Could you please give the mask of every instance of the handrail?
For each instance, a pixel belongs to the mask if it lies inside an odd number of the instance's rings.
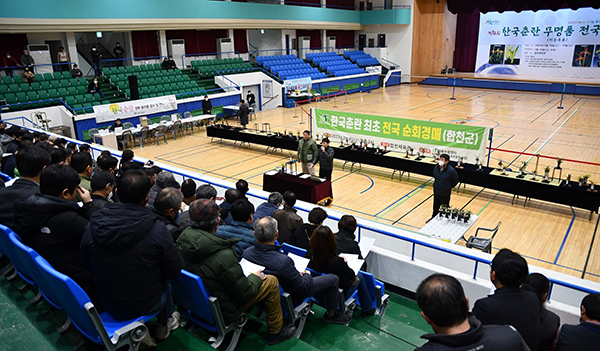
[[[134,66],[133,61],[155,60],[155,62],[155,63],[159,63],[156,60],[165,59],[163,58],[168,58],[168,56],[151,56],[147,57],[138,57],[128,58],[108,59],[104,59],[100,61],[101,63],[106,62],[110,63],[110,67],[112,67],[112,63],[116,61],[120,61],[118,62],[125,61],[127,62],[131,61],[131,66]],[[126,63],[125,66],[129,66]],[[145,63],[148,64],[148,62]]]
[[[60,66],[64,65],[69,64],[69,65],[76,64],[75,62],[62,62],[62,63],[42,64],[35,64],[31,65],[34,71],[34,74],[38,74],[37,71],[37,67],[48,66]],[[18,65],[16,66],[9,66],[3,68],[5,69],[24,69],[30,66],[24,65]],[[46,72],[49,73],[51,72]]]
[[[75,110],[72,108],[61,99],[63,98],[53,98],[51,99],[41,100],[24,102],[20,102],[13,104],[8,104],[0,105],[0,110],[6,107],[10,108],[12,106],[18,106],[21,108],[20,111],[24,111],[23,106],[21,105],[27,104],[38,103],[40,104],[40,108],[44,108],[43,103],[46,102],[52,102],[56,101],[60,102],[63,106],[72,112]]]
[[[404,241],[412,243],[411,261],[414,261],[415,253],[417,247],[424,247],[451,254],[463,258],[475,262],[473,279],[477,281],[477,269],[479,263],[487,264],[491,264],[490,254],[482,254],[483,257],[466,253],[443,244],[439,245],[420,239],[401,234],[389,232],[373,226],[357,223],[357,228],[359,228],[359,239],[361,230],[366,230],[370,231]],[[162,168],[171,172],[184,178],[189,178],[221,188],[233,188],[233,183],[227,181],[217,182],[210,179],[204,178],[200,175],[185,173],[168,165],[161,165]],[[553,284],[586,293],[600,293],[600,292],[583,286],[579,286],[569,282],[549,277],[549,279]],[[114,156],[120,159],[121,155],[116,153],[112,150],[98,145],[92,144],[91,149],[99,152],[107,150]],[[307,213],[311,211],[313,205],[304,206],[301,201],[296,204],[295,209]],[[266,201],[267,197],[257,194],[256,195],[252,189],[246,194],[254,198]],[[59,136],[79,145],[84,144],[84,142],[71,138]],[[26,129],[39,132],[56,135],[57,134],[22,126]],[[148,159],[135,156],[134,159],[139,162],[145,163]],[[340,217],[329,214],[328,218],[334,220],[339,221]],[[405,232],[417,233],[413,231],[404,228]],[[572,279],[582,279],[574,277]]]
[[[266,102],[262,104],[263,107],[268,103],[275,99],[280,95],[278,94],[275,95],[275,96],[270,99]]]
[[[236,83],[232,81],[221,73],[221,72],[217,70],[217,71],[214,72],[218,74],[222,77],[233,84],[239,91],[241,91],[241,87]]]
[[[386,62],[395,66],[396,66],[396,69],[400,69],[400,65],[396,63],[384,58],[381,58],[378,60]]]

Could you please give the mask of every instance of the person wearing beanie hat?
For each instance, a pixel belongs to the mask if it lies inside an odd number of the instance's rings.
[[[192,225],[183,231],[177,240],[177,245],[180,251],[183,263],[183,268],[200,276],[211,295],[218,299],[226,325],[234,322],[244,310],[261,301],[263,302],[267,313],[268,336],[265,342],[270,345],[284,341],[292,337],[296,331],[294,326],[283,326],[283,318],[280,300],[279,283],[276,277],[270,275],[266,275],[261,271],[245,276],[239,263],[235,250],[235,244],[242,239],[236,238],[225,239],[215,234],[219,226],[220,207],[208,199],[197,199],[190,204],[189,213]]]

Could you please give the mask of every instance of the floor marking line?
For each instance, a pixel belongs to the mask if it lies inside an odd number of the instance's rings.
[[[483,211],[500,193],[500,192],[499,190],[495,196],[491,199],[490,200],[477,214],[479,216]]]
[[[392,224],[394,224],[398,222],[413,211],[414,210],[427,201],[432,197],[433,197],[433,194],[431,194],[431,195],[421,202],[415,206],[414,207],[399,218]]]
[[[573,210],[572,206],[570,206],[571,210],[572,210],[573,216],[570,223],[566,233],[564,237],[561,245],[558,252],[556,257],[554,261],[554,264],[556,264],[558,260],[566,242],[568,237],[571,230],[576,217],[575,211]]]
[[[600,216],[597,216],[597,220],[593,236],[591,241],[590,246],[586,260],[583,270],[581,279],[584,279],[589,261],[593,247],[598,228],[598,226],[600,222]]]
[[[421,188],[421,189],[434,178],[432,177],[424,183],[422,184],[418,187],[412,190],[408,193],[403,196],[399,199],[394,202],[379,212],[374,216],[377,216],[395,204],[411,194]]]

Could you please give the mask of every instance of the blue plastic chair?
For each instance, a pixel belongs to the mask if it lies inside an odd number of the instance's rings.
[[[313,303],[312,297],[308,297],[298,305],[294,307],[291,295],[288,293],[283,291],[282,287],[280,285],[280,298],[282,306],[282,311],[283,317],[287,322],[288,326],[296,326],[296,331],[294,335],[295,338],[300,338],[300,334],[301,335],[308,317],[312,309]]]
[[[114,319],[111,315],[106,312],[99,314],[87,294],[69,277],[55,270],[41,257],[37,257],[35,260],[39,267],[42,276],[51,287],[58,300],[59,304],[64,308],[72,322],[83,335],[95,343],[103,346],[110,351],[114,351],[123,346],[129,346],[129,350],[137,351],[141,341],[149,331],[143,322],[153,318],[157,313],[141,316],[134,319],[122,321]]]
[[[307,250],[291,245],[287,243],[284,243],[282,246],[282,250],[286,255],[291,252],[292,253],[297,255],[301,257],[305,257]]]
[[[6,256],[11,262],[1,269],[0,273],[9,280],[13,280],[17,276],[17,272],[12,261],[14,256],[14,249],[8,236],[9,232],[13,232],[9,228],[3,225],[0,225],[0,257]]]
[[[367,288],[370,294],[373,298],[373,304],[376,308],[376,314],[377,314],[383,317],[385,313],[390,300],[389,294],[385,294],[385,290],[384,283],[375,279],[371,273],[360,271],[364,277]],[[350,298],[354,298],[360,307],[360,302],[358,298],[358,291],[355,291]]]
[[[1,179],[5,182],[9,181],[13,179],[12,177],[4,173],[0,172],[0,179]]]
[[[338,289],[339,299],[339,310],[346,314],[352,315],[354,310],[357,305],[357,297],[354,296],[354,294],[347,299],[345,299],[344,289]],[[322,293],[321,293],[311,297],[311,300],[318,305],[322,307],[326,307],[324,297]],[[311,274],[314,277],[325,275],[326,274],[315,271],[309,268],[307,269]]]
[[[11,237],[12,235],[20,242],[20,238],[9,228],[2,225],[2,232],[0,235],[0,244],[3,249],[4,250],[14,266],[16,273],[28,284],[20,292],[25,293],[30,290],[30,287],[36,287],[37,285],[34,280],[30,268],[22,261],[17,253],[17,249]],[[34,297],[28,300],[31,304],[37,303],[42,297],[39,290]]]
[[[243,312],[234,323],[226,326],[217,298],[210,295],[203,283],[201,278],[197,275],[182,269],[180,274],[177,280],[172,281],[172,290],[179,306],[178,310],[194,323],[204,329],[217,334],[217,338],[210,344],[215,349],[219,347],[225,338],[226,334],[233,331],[233,333],[230,343],[225,350],[229,351],[233,351],[237,344],[243,327],[247,321],[247,315]]]

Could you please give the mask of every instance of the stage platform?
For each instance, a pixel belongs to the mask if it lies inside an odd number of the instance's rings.
[[[464,72],[458,72],[454,74],[434,74],[424,80],[419,84],[445,86],[453,86],[465,88],[481,88],[511,90],[526,91],[546,93],[562,93],[564,88],[565,94],[584,95],[591,95],[600,96],[600,80],[596,79],[556,77],[522,76],[490,74],[479,74]]]

